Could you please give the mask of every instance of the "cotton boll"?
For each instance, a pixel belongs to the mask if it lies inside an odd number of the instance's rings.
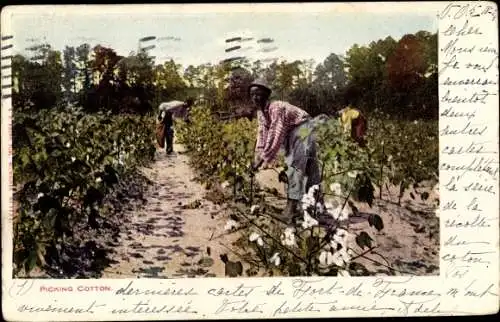
[[[347,220],[351,214],[350,207],[346,204],[345,206],[340,213],[340,215],[338,219],[340,221]]]
[[[286,246],[294,246],[296,245],[295,234],[295,229],[293,228],[287,227],[284,232],[280,237],[282,244]]]
[[[335,195],[340,196],[342,194],[341,185],[338,183],[333,183],[330,185],[330,189]]]
[[[250,241],[252,242],[255,241],[259,238],[260,238],[260,235],[254,232],[251,235],[250,233],[249,240]]]
[[[312,228],[310,227],[316,226],[319,224],[317,220],[311,217],[308,212],[305,211],[304,214],[304,218],[302,223],[302,227],[305,229]]]
[[[260,237],[258,237],[257,242],[258,245],[262,247],[264,244],[263,239]]]
[[[319,261],[321,265],[327,265],[327,253],[329,252],[325,251],[322,251],[319,256]]]
[[[334,218],[336,220],[338,220],[340,216],[342,209],[341,211],[341,206],[339,206],[333,209],[328,210],[328,214]]]
[[[339,254],[342,259],[345,263],[349,263],[349,262],[351,258],[348,254],[345,248],[343,248],[337,252],[339,253]]]
[[[281,260],[279,256],[279,253],[275,253],[270,259],[270,263],[271,261],[275,266],[279,266],[281,262]]]

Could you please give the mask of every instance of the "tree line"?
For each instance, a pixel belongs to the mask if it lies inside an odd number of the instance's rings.
[[[115,50],[99,45],[92,48],[88,43],[75,47],[67,46],[61,53],[47,44],[30,47],[30,57],[19,55],[13,56],[13,107],[40,109],[66,106],[70,104],[81,106],[87,112],[108,111],[115,113],[148,113],[156,108],[160,102],[194,97],[214,111],[230,112],[248,110],[249,104],[247,86],[255,77],[264,77],[275,89],[274,98],[287,100],[302,107],[314,115],[329,114],[350,102],[367,113],[382,112],[388,117],[402,119],[438,119],[437,34],[423,31],[407,35],[398,40],[388,37],[363,45],[354,44],[345,54],[331,53],[324,61],[317,63],[312,60],[276,61],[270,63],[246,58],[214,64],[208,63],[183,67],[172,59],[159,65],[142,49],[125,56],[119,55]]]

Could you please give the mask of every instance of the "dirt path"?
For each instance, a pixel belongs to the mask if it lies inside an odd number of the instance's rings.
[[[182,153],[182,147],[176,144],[174,148],[177,153],[168,157],[163,150],[157,150],[157,159],[151,168],[144,169],[144,173],[155,183],[145,197],[148,201],[144,208],[130,213],[131,222],[121,235],[120,244],[111,258],[116,262],[104,271],[103,278],[145,277],[170,278],[203,276],[224,277],[225,273],[224,263],[220,259],[220,254],[228,253],[227,249],[219,244],[221,242],[231,244],[231,235],[216,239],[210,239],[223,233],[227,218],[223,209],[204,198],[205,190],[199,183],[193,181],[194,174],[188,163],[188,157]]]
[[[163,150],[158,150],[157,159],[151,167],[143,170],[145,175],[155,183],[145,196],[147,204],[139,210],[131,210],[124,216],[131,219],[131,223],[124,223],[123,231],[112,258],[113,264],[104,271],[103,278],[144,277],[167,278],[190,277],[225,277],[225,265],[220,259],[220,254],[227,254],[230,260],[239,260],[230,252],[231,244],[238,237],[237,233],[220,237],[229,215],[224,208],[205,199],[206,190],[198,183],[192,180],[194,173],[188,163],[188,156],[182,153],[182,147],[176,144],[175,149],[178,153],[168,157]],[[393,191],[389,194],[384,191],[384,201],[377,200],[372,208],[362,204],[357,205],[360,212],[378,214],[383,218],[385,229],[379,233],[369,226],[366,220],[351,225],[353,231],[367,230],[374,237],[379,251],[391,266],[402,271],[418,275],[438,275],[439,256],[439,221],[433,214],[428,202],[418,202],[407,195],[402,199],[402,206],[395,205],[397,191]],[[261,185],[277,189],[283,196],[284,186],[278,182],[276,173],[272,170],[258,172],[257,180]],[[387,273],[387,267],[366,260],[364,264],[371,270],[383,274]],[[378,262],[386,262],[379,257],[374,259]],[[243,263],[244,270],[248,263]]]

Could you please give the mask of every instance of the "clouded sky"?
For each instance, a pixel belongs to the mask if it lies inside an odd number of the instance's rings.
[[[224,41],[227,37],[243,35],[259,39],[266,36],[275,40],[267,47],[278,47],[275,51],[264,53],[257,51],[263,47],[254,41],[246,43],[243,47],[253,47],[244,52],[236,51],[230,54],[237,55],[244,54],[251,58],[282,57],[287,60],[302,59],[314,59],[317,63],[325,59],[330,53],[345,54],[346,50],[354,44],[367,44],[372,41],[391,36],[397,40],[405,34],[422,30],[437,32],[436,13],[440,6],[416,3],[337,4],[333,3],[325,4],[231,5],[193,5],[89,6],[11,7],[12,11],[2,12],[2,18],[11,17],[10,27],[15,39],[14,44],[16,52],[25,53],[25,48],[33,44],[32,39],[44,40],[60,51],[67,45],[74,46],[86,42],[95,45],[99,43],[114,48],[120,55],[125,55],[138,48],[138,39],[145,36],[178,37],[180,41],[168,40],[149,42],[157,46],[151,52],[160,62],[171,56],[184,66],[209,62],[214,63],[230,56],[224,51],[227,46]]]

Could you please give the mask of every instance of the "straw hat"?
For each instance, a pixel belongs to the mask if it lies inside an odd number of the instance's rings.
[[[248,89],[250,90],[253,87],[259,87],[265,89],[269,94],[273,91],[272,90],[268,84],[264,79],[256,79],[250,84]]]

